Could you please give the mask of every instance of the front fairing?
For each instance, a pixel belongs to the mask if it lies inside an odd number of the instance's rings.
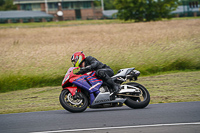
[[[70,78],[74,75],[73,72],[73,70],[80,68],[78,67],[70,67],[65,75],[65,76],[62,82],[62,86],[63,86],[68,83]]]
[[[69,68],[62,82],[62,85],[63,89],[67,89],[71,92],[72,96],[75,95],[76,91],[80,91],[83,90],[89,93],[90,97],[90,103],[92,103],[97,95],[100,93],[99,89],[101,86],[103,82],[102,80],[95,77],[95,71],[90,72],[82,75],[77,75],[73,73],[75,69],[77,69],[80,67],[72,67],[70,68]]]
[[[99,90],[99,87],[102,85],[103,81],[99,79],[98,80],[95,76],[95,71],[89,72],[85,74],[81,75],[77,75],[73,73],[74,70],[80,68],[78,67],[70,67],[65,75],[65,76],[62,82],[62,87],[64,87],[64,88],[70,85],[72,85],[67,83],[71,83],[81,88],[86,90],[90,93],[92,93]]]

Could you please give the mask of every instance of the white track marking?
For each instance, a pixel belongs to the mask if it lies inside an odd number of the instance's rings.
[[[113,127],[108,127],[98,128],[94,128],[78,129],[64,130],[50,131],[34,132],[31,133],[55,133],[70,132],[74,132],[89,131],[99,130],[114,129],[120,129],[133,128],[137,128],[150,127],[154,127],[169,126],[174,126],[189,125],[200,125],[200,122],[195,122],[193,123],[180,123],[164,124],[159,124],[149,125],[145,125],[129,126]]]

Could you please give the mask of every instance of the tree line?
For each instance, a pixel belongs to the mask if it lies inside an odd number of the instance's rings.
[[[0,0],[0,11],[5,11],[12,10],[16,10],[17,8],[17,6],[15,5],[13,5],[13,0]]]
[[[175,10],[177,10],[176,9],[180,3],[179,4],[179,0],[115,0],[115,5],[117,10],[118,8],[118,14],[117,14],[120,19],[124,19],[125,21],[129,20],[142,21],[153,21],[162,20],[162,18],[166,18],[168,19],[172,17],[172,16],[171,12]]]
[[[172,17],[172,16],[171,12],[175,10],[177,10],[176,9],[180,3],[180,0],[104,0],[104,9],[106,10],[113,9],[117,9],[118,11],[117,15],[119,19],[125,20],[125,21],[129,20],[133,20],[137,22],[144,21],[153,21],[162,20],[162,18],[166,18],[168,19]],[[95,5],[101,4],[101,0],[96,0],[95,3]]]

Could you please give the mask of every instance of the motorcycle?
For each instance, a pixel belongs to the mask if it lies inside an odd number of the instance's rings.
[[[138,83],[134,82],[125,82],[128,80],[137,80],[137,78],[140,74],[140,72],[136,70],[134,69],[136,68],[130,68],[120,69],[117,74],[112,77],[111,77],[114,82],[119,85],[120,85],[120,91],[116,94],[114,99],[113,100],[110,96],[112,92],[111,89],[108,89],[109,86],[102,81],[102,80],[95,77],[95,71],[90,72],[82,75],[77,75],[74,71],[80,67],[70,67],[67,72],[62,82],[62,88],[63,88],[59,97],[60,105],[61,103],[62,107],[70,112],[76,113],[77,112],[81,112],[86,111],[87,107],[94,108],[117,107],[123,106],[123,104],[124,104],[133,109],[144,108],[149,104],[150,100],[150,95],[148,91],[145,87]]]

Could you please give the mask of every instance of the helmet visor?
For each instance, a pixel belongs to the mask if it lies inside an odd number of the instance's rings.
[[[74,67],[78,67],[76,66],[77,64],[78,59],[75,59],[71,61]]]
[[[81,55],[77,56],[72,56],[71,61],[74,66],[75,67],[79,67],[80,63],[81,65],[82,59],[83,59]]]

